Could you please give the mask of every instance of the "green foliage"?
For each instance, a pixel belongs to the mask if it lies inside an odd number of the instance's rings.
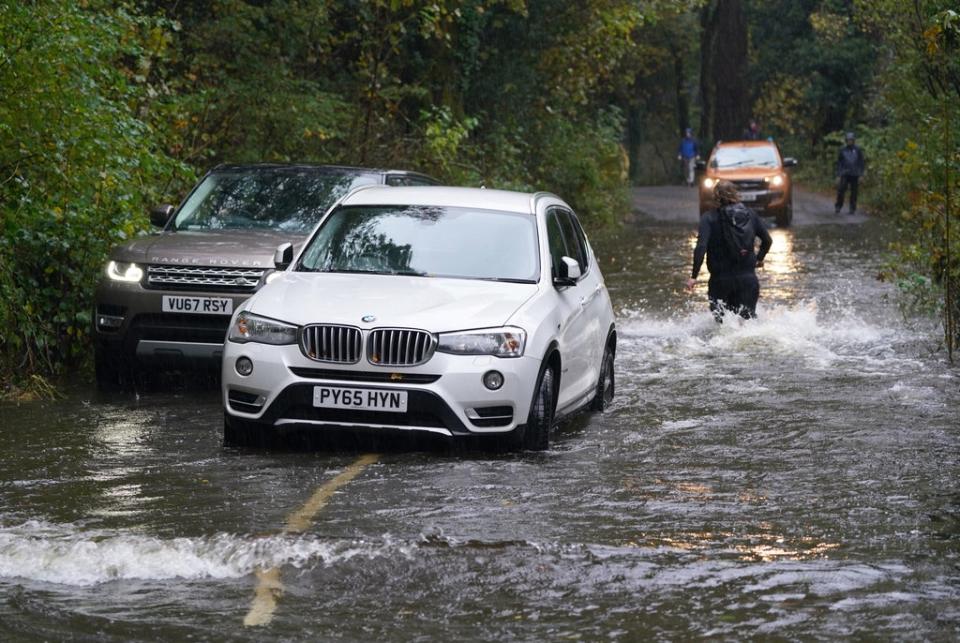
[[[841,0],[764,0],[748,3],[748,19],[751,24],[752,60],[750,74],[754,95],[755,116],[760,120],[764,131],[778,138],[791,135],[803,136],[814,146],[823,134],[842,129],[849,123],[860,119],[877,64],[879,43],[857,20],[858,15],[851,3]]]
[[[625,180],[627,171],[625,154],[618,140],[623,127],[618,111],[612,110],[604,113],[598,122],[590,126],[574,123],[559,117],[545,119],[538,127],[538,140],[542,142],[541,156],[533,178],[534,184],[551,191],[566,195],[572,206],[578,211],[592,214],[592,220],[598,224],[613,224],[627,209],[626,193],[620,187]]]
[[[943,313],[946,344],[951,349],[960,346],[960,209],[958,205],[957,181],[960,171],[960,16],[949,0],[924,0],[909,8],[893,0],[858,4],[864,26],[884,35],[887,66],[882,71],[872,111],[880,124],[873,132],[877,147],[873,164],[877,188],[872,197],[879,211],[892,213],[901,233],[892,248],[894,255],[885,273],[915,299],[920,296]],[[928,288],[917,287],[917,274],[928,281]]]
[[[145,227],[144,209],[166,185],[190,175],[189,169],[161,152],[155,128],[139,115],[151,90],[140,73],[152,60],[151,35],[159,23],[105,3],[38,2],[0,4],[0,184],[0,260],[5,268],[0,274],[0,322],[7,331],[0,335],[0,357],[8,372],[52,372],[84,356],[89,328],[92,291],[109,247]]]

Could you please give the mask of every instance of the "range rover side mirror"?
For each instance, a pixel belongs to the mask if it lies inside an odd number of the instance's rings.
[[[790,157],[785,157],[783,160],[783,167],[794,167],[798,165],[798,159]]]
[[[174,206],[167,204],[153,207],[150,212],[150,220],[153,225],[160,228],[165,227],[175,210]]]
[[[274,256],[274,265],[277,270],[285,270],[293,262],[293,245],[288,242],[280,245],[276,248]]]
[[[575,285],[581,274],[579,263],[575,260],[567,256],[562,256],[558,268],[559,274],[555,276],[553,281],[556,286],[568,286]]]
[[[696,170],[702,171],[706,169],[706,162],[703,160],[698,160],[695,162],[695,166]]]

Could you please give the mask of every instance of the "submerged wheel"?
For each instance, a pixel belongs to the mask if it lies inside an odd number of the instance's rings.
[[[787,204],[775,214],[775,220],[778,227],[782,228],[791,227],[793,216],[793,209],[792,196]]]
[[[536,391],[530,411],[523,437],[523,445],[526,450],[542,451],[547,449],[549,444],[549,433],[554,421],[554,375],[552,367],[547,367],[540,376],[535,391]]]
[[[609,344],[605,348],[595,395],[590,406],[591,410],[603,412],[609,405],[612,401],[615,394],[615,383],[614,366],[615,352]]]
[[[256,424],[240,419],[233,417],[224,410],[223,443],[225,447],[249,447],[260,446],[262,443],[262,433],[260,429]]]
[[[133,373],[134,369],[130,360],[124,356],[119,348],[112,351],[98,344],[94,350],[94,358],[95,378],[97,387],[100,391],[111,392],[122,390],[132,384]]]

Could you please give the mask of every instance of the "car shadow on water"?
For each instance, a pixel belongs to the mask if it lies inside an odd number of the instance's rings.
[[[563,451],[568,449],[568,444],[582,436],[590,421],[588,413],[580,413],[561,422],[552,432],[550,449],[546,452],[526,451],[519,446],[519,438],[512,434],[501,436],[458,436],[454,438],[437,434],[369,429],[325,429],[318,431],[295,429],[262,435],[255,444],[242,447],[225,447],[231,451],[239,454],[248,453],[280,452],[285,453],[318,452],[346,454],[379,453],[401,454],[406,453],[427,453],[447,457],[487,458],[516,457],[532,458],[543,457],[551,451]]]

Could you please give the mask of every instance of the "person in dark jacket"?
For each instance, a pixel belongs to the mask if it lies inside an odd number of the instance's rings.
[[[847,132],[845,137],[846,145],[842,147],[839,152],[836,165],[837,193],[835,208],[835,213],[839,213],[843,205],[846,189],[850,188],[849,209],[849,214],[856,213],[859,180],[865,172],[865,159],[862,149],[855,144],[855,136],[853,132]]]
[[[759,282],[755,272],[756,267],[762,266],[764,259],[772,244],[772,240],[765,226],[756,213],[742,204],[735,186],[730,181],[720,180],[714,188],[714,197],[718,207],[703,214],[700,221],[697,243],[693,255],[693,269],[687,284],[688,289],[693,290],[705,256],[710,275],[708,286],[708,294],[710,309],[718,323],[722,323],[724,312],[729,310],[746,319],[756,318],[756,307],[759,296]],[[758,237],[761,243],[758,251],[755,244]]]
[[[758,124],[755,119],[751,119],[747,127],[743,132],[742,137],[745,140],[761,140],[761,135]]]

